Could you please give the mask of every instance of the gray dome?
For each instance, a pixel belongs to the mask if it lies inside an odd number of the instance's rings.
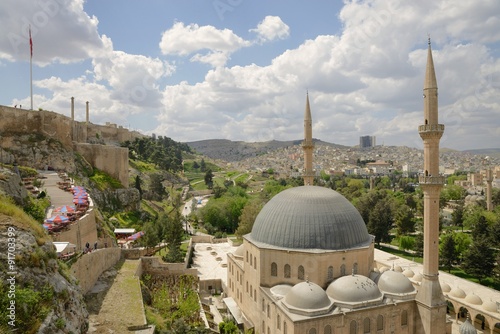
[[[336,301],[348,303],[356,303],[374,300],[383,297],[375,282],[367,277],[360,275],[348,275],[339,278],[329,285],[326,291],[328,295]]]
[[[415,292],[415,289],[410,281],[403,273],[394,271],[386,271],[379,277],[378,282],[378,286],[381,291],[391,294],[407,294]]]
[[[310,282],[302,282],[295,285],[289,290],[284,299],[287,304],[295,308],[312,310],[321,309],[329,307],[332,303],[328,297],[325,291],[318,285],[314,283]]]
[[[477,334],[477,331],[474,326],[470,321],[469,317],[467,317],[466,321],[463,322],[459,329],[459,333],[462,334]]]
[[[344,197],[331,189],[314,186],[303,186],[288,189],[274,196],[263,208],[256,218],[250,237],[254,241],[261,242],[273,246],[296,249],[317,249],[334,250],[347,249],[371,244],[371,238],[367,231],[365,223],[356,208]]]

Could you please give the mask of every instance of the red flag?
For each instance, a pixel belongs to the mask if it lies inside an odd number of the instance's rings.
[[[31,34],[31,27],[29,27],[29,37],[30,49],[30,53],[32,59],[33,51],[33,46]]]

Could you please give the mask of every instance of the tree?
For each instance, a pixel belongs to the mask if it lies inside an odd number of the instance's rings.
[[[440,256],[441,262],[448,270],[448,272],[451,272],[451,268],[453,267],[453,263],[455,262],[457,258],[456,247],[454,239],[453,234],[446,234],[442,239],[440,245]]]
[[[455,226],[460,227],[462,227],[462,232],[463,230],[464,216],[464,204],[462,200],[454,209],[451,215],[452,224]]]
[[[409,233],[414,232],[415,228],[414,214],[409,207],[405,203],[397,209],[395,217],[395,222],[397,229],[398,235],[405,235]]]
[[[209,189],[212,189],[213,185],[213,174],[211,169],[208,169],[205,174],[204,179],[205,183]]]
[[[227,320],[227,319],[223,322],[219,323],[219,332],[222,334],[235,334],[239,333],[239,329],[238,328],[232,320]]]
[[[474,276],[478,278],[481,283],[482,278],[488,277],[492,275],[495,264],[495,255],[493,250],[489,244],[486,240],[481,239],[479,240],[474,240],[474,241],[469,249],[465,254],[463,262],[461,267],[466,273]]]
[[[206,170],[206,164],[204,159],[202,157],[200,164],[200,170],[201,172],[205,172]]]
[[[135,180],[135,188],[139,191],[140,197],[141,199],[142,197],[142,192],[143,194],[141,186],[142,180],[141,180],[139,175],[136,175]]]
[[[150,175],[150,181],[149,190],[154,194],[156,198],[162,199],[167,193],[165,188],[163,184],[164,178],[162,174],[158,173],[155,173]]]
[[[264,202],[258,199],[247,202],[242,211],[240,216],[239,221],[238,227],[235,233],[237,237],[241,238],[242,236],[251,232],[253,225],[258,214],[261,210],[264,205]]]
[[[192,167],[193,169],[197,169],[201,167],[200,166],[196,161],[194,161]]]
[[[415,244],[415,240],[413,237],[409,236],[401,236],[399,239],[399,249],[404,250],[410,250],[414,248]]]
[[[388,199],[383,199],[377,203],[369,215],[369,221],[367,225],[368,232],[375,236],[375,241],[379,246],[381,242],[390,242],[391,238],[389,233],[393,223],[393,217],[391,207]]]
[[[417,233],[415,237],[415,242],[413,250],[415,251],[416,255],[420,257],[423,255],[424,241],[423,233]]]
[[[489,226],[487,221],[486,220],[485,216],[481,215],[478,220],[473,229],[472,230],[472,237],[474,242],[478,241],[479,240],[485,240],[489,239]]]

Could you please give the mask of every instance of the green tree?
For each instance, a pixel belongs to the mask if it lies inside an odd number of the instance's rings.
[[[489,226],[487,221],[486,220],[485,216],[481,215],[476,223],[473,228],[471,234],[474,242],[478,241],[479,240],[488,240],[489,238]]]
[[[258,214],[261,210],[264,204],[263,200],[257,199],[249,201],[242,210],[241,215],[239,221],[238,227],[235,233],[237,237],[241,238],[242,236],[251,232],[253,225]]]
[[[440,246],[440,258],[441,262],[448,270],[448,272],[451,272],[451,268],[453,267],[453,263],[457,260],[456,246],[453,234],[447,234],[441,239]]]
[[[492,275],[495,264],[495,253],[486,240],[481,239],[479,240],[474,240],[468,251],[465,253],[463,261],[461,267],[465,272],[478,278],[480,282],[486,277],[488,277]]]
[[[134,187],[139,191],[140,197],[141,199],[142,197],[142,193],[143,193],[141,185],[142,183],[142,181],[139,175],[136,175],[135,179],[135,183]]]
[[[423,233],[417,233],[415,236],[415,242],[413,250],[415,251],[416,255],[420,257],[423,255],[424,241]]]
[[[399,237],[399,249],[404,250],[411,250],[414,248],[415,244],[415,240],[413,237],[404,235]]]
[[[379,246],[381,242],[390,242],[391,238],[389,233],[394,221],[393,218],[391,206],[388,199],[383,199],[377,203],[369,215],[369,221],[367,225],[368,232],[375,236],[375,241]]]
[[[206,170],[206,164],[204,159],[202,157],[200,164],[200,170],[201,172],[205,172]]]
[[[466,233],[461,233],[459,232],[454,234],[454,238],[457,257],[457,261],[460,263],[465,253],[469,248],[472,241],[470,236]]]
[[[239,329],[238,328],[232,320],[229,320],[225,319],[224,322],[219,323],[219,332],[222,334],[235,334],[239,333]]]
[[[154,173],[150,175],[150,181],[149,190],[153,193],[156,198],[161,200],[167,193],[165,188],[163,184],[164,178],[162,174],[158,173]]]
[[[395,217],[395,222],[397,229],[397,235],[405,235],[415,231],[415,224],[414,215],[411,209],[405,204],[399,206],[396,212]]]
[[[453,225],[458,227],[462,227],[462,231],[463,230],[464,218],[464,205],[463,201],[462,201],[458,203],[458,204],[454,209],[451,215],[452,219],[452,223]]]
[[[192,166],[193,170],[194,168],[195,170],[200,168],[200,165],[195,161],[194,161]]]
[[[211,189],[213,188],[213,174],[211,169],[208,169],[205,174],[204,179],[204,181],[208,188]]]

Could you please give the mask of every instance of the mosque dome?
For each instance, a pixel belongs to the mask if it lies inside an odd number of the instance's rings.
[[[442,292],[447,293],[451,291],[451,288],[449,284],[445,283],[442,283],[440,284]]]
[[[397,265],[396,264],[393,268],[394,271],[399,272],[403,272],[403,270],[401,266]]]
[[[291,290],[292,286],[287,284],[280,284],[273,286],[270,290],[270,292],[275,296],[279,298],[282,298],[287,295],[287,293]]]
[[[376,283],[367,277],[360,275],[348,275],[339,278],[332,282],[327,288],[326,293],[337,302],[350,304],[376,300],[382,298],[382,294],[378,288]]]
[[[477,331],[473,324],[470,321],[469,316],[462,324],[459,329],[459,333],[462,334],[477,334]]]
[[[284,299],[285,305],[291,308],[311,310],[316,310],[320,309],[329,308],[332,304],[325,291],[318,285],[314,283],[306,281],[308,282],[302,282],[295,285],[287,292]]]
[[[483,309],[490,312],[497,312],[497,304],[495,302],[491,301],[487,301],[482,304]]]
[[[413,293],[416,291],[409,279],[406,276],[399,272],[390,270],[392,271],[386,271],[379,277],[378,282],[378,286],[381,291],[385,293],[398,295],[409,294]]]
[[[411,278],[416,282],[421,282],[423,277],[422,278],[422,274],[418,273],[416,274]]]
[[[408,268],[409,269],[407,269],[403,271],[403,275],[409,278],[412,278],[415,274],[412,270]]]
[[[470,294],[465,297],[465,301],[471,304],[478,305],[482,305],[482,299],[478,296],[474,294]]]
[[[313,186],[302,186],[285,190],[273,197],[263,208],[257,217],[250,235],[249,240],[279,247],[295,249],[307,249],[340,250],[369,245],[372,239],[367,230],[365,223],[356,208],[344,197],[335,191],[328,188]]]
[[[233,251],[233,255],[237,256],[238,257],[243,257],[244,253],[243,244],[239,246],[238,246],[234,252]]]
[[[449,295],[458,298],[465,298],[466,296],[466,294],[462,289],[458,288],[454,288],[450,291]]]

